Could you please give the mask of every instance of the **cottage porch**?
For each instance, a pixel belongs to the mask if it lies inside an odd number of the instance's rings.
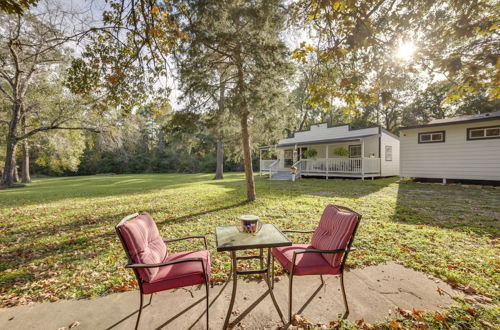
[[[291,167],[296,168],[296,178],[308,176],[318,176],[327,178],[332,177],[373,178],[381,175],[381,160],[379,157],[379,141],[378,136],[370,136],[365,138],[345,139],[336,139],[335,143],[295,144],[291,146],[264,147],[260,149],[260,175],[267,175],[272,179],[291,179]],[[311,157],[309,150],[314,150],[316,155]],[[343,150],[344,154],[339,156],[339,149]]]

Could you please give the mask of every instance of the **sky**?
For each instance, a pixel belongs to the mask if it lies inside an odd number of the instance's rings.
[[[105,0],[41,0],[33,11],[35,13],[41,14],[46,11],[46,7],[53,8],[58,7],[65,11],[74,13],[63,25],[66,33],[70,33],[75,30],[81,30],[93,26],[102,26],[102,15],[103,11],[109,8]],[[283,34],[283,39],[291,51],[296,48],[304,41],[311,43],[311,39],[308,33],[304,30],[293,29],[289,28]],[[170,101],[174,110],[180,110],[183,106],[179,100],[181,93],[175,78],[175,72],[172,72],[167,79],[160,82],[164,87],[165,85],[171,90],[170,97]],[[73,48],[74,56],[78,56],[82,51],[84,45],[73,42],[67,46]]]

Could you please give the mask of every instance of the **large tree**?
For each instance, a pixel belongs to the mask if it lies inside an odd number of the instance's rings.
[[[13,15],[1,14],[0,20],[4,22],[0,30],[0,95],[10,106],[2,108],[1,125],[7,128],[7,133],[5,139],[5,161],[0,186],[8,187],[12,185],[16,168],[15,159],[18,146],[22,142],[24,155],[28,155],[27,139],[40,132],[57,129],[73,130],[78,129],[94,129],[92,124],[84,122],[84,118],[90,119],[89,114],[82,114],[86,110],[75,103],[68,104],[57,102],[50,108],[39,107],[40,100],[28,99],[29,91],[42,80],[58,81],[57,73],[67,61],[67,55],[64,45],[78,34],[67,35],[62,32],[62,27],[65,23],[63,12],[49,8],[46,12],[34,14],[27,13],[23,15],[17,14]],[[53,94],[49,93],[42,96],[49,97]],[[29,182],[29,175],[24,178]],[[27,163],[24,167],[26,173]]]
[[[283,122],[286,105],[287,82],[291,73],[291,66],[288,60],[287,49],[280,36],[284,29],[284,9],[282,1],[249,1],[245,0],[213,1],[185,1],[179,8],[181,16],[180,22],[185,22],[184,30],[188,36],[188,41],[183,50],[187,55],[189,67],[182,72],[185,85],[191,88],[191,93],[195,92],[208,94],[220,92],[223,86],[225,95],[225,105],[230,113],[238,119],[241,133],[241,144],[247,187],[247,200],[252,201],[256,199],[252,163],[252,135],[258,135],[252,130],[258,127],[260,136],[275,132],[278,123]]]

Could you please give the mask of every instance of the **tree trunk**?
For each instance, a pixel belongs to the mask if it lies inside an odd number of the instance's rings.
[[[30,168],[29,143],[27,139],[25,139],[22,144],[23,148],[22,170],[22,177],[21,182],[24,183],[31,183],[30,170]],[[21,119],[22,133],[25,134],[26,132],[26,124],[24,116],[22,120]]]
[[[217,146],[216,167],[216,171],[214,179],[216,180],[223,179],[223,171],[224,161],[223,163],[224,157],[224,145],[223,141],[221,137],[217,140]]]
[[[251,150],[250,137],[248,129],[248,111],[244,110],[241,116],[241,123],[243,152],[244,158],[244,167],[246,179],[247,197],[247,201],[254,201],[256,197],[255,192],[255,188],[253,174],[253,168],[252,163]]]
[[[15,176],[16,164],[15,159],[17,144],[16,134],[19,121],[21,107],[21,103],[19,100],[13,103],[13,112],[12,117],[9,123],[9,128],[5,142],[6,142],[6,153],[4,167],[4,171],[0,183],[0,187],[4,187],[9,188],[15,181]]]
[[[30,174],[30,162],[29,149],[29,145],[27,140],[23,141],[23,151],[22,172],[22,178],[21,182],[24,183],[30,183],[32,182]]]
[[[13,182],[17,183],[20,182],[19,173],[17,165],[17,161],[16,163],[15,161],[14,166]]]
[[[236,56],[238,77],[237,86],[237,92],[240,99],[239,104],[241,131],[245,175],[246,179],[247,201],[253,201],[256,199],[255,190],[251,152],[250,134],[248,128],[248,118],[249,114],[247,100],[246,102],[244,74],[241,56],[241,51],[239,44]]]
[[[7,139],[6,157],[5,159],[3,175],[0,183],[0,187],[10,187],[14,183],[15,167],[15,156],[17,145],[15,142],[12,142]]]
[[[224,154],[223,133],[222,129],[220,127],[219,129],[217,141],[216,167],[216,172],[214,180],[223,179]],[[218,112],[219,122],[224,115],[225,105],[225,88],[224,75],[222,74],[220,75],[219,90],[218,108]]]

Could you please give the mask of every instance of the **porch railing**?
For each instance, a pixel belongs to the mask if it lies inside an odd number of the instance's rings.
[[[279,159],[275,159],[277,160],[260,160],[260,175],[267,174],[268,174],[270,178],[275,174],[278,172]]]
[[[303,159],[296,163],[297,170],[302,174],[307,173],[330,174],[354,174],[359,175],[380,174],[380,158],[329,158],[327,159]]]

